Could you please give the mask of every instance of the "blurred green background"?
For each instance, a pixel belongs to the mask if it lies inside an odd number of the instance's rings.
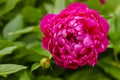
[[[120,0],[106,0],[106,4],[101,4],[99,0],[0,0],[0,80],[120,80]],[[110,30],[108,36],[110,43],[107,50],[99,55],[98,64],[93,67],[88,66],[80,67],[76,70],[64,69],[57,66],[56,65],[53,59],[50,60],[51,64],[50,68],[46,69],[41,68],[40,65],[40,61],[42,58],[46,58],[50,57],[50,53],[42,48],[41,43],[41,39],[43,35],[41,31],[40,30],[39,25],[40,21],[45,14],[50,13],[57,13],[59,12],[68,5],[73,2],[80,2],[88,4],[89,7],[98,10],[102,16],[106,18],[110,25]]]

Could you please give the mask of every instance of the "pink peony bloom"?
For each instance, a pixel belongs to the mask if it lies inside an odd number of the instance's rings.
[[[100,15],[97,11],[88,8],[87,5],[78,3],[72,3],[74,4],[70,4],[67,8],[63,10],[58,14],[49,14],[45,15],[41,21],[40,26],[41,29],[44,34],[44,36],[42,40],[42,45],[45,49],[50,51],[57,65],[62,67],[64,68],[75,69],[79,67],[79,66],[83,66],[87,64],[94,66],[97,62],[98,57],[99,53],[100,53],[106,50],[109,43],[107,36],[109,30],[109,26],[106,20],[102,17]]]

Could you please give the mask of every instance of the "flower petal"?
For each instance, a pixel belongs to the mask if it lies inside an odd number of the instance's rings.
[[[84,46],[88,47],[92,47],[93,46],[93,42],[90,36],[91,35],[86,35],[86,36],[83,41]]]
[[[77,2],[75,2],[71,4],[66,8],[78,7],[81,7],[79,8],[86,10],[84,9],[88,8],[86,4],[81,4]]]
[[[109,25],[105,19],[101,17],[100,18],[102,25],[102,27],[105,33],[107,34],[109,30]]]
[[[104,38],[101,42],[101,43],[100,47],[99,45],[97,49],[98,53],[104,52],[106,50],[109,43],[108,39],[106,38]]]
[[[49,20],[55,16],[55,14],[48,14],[44,16],[40,23],[40,27],[43,32],[44,32],[45,25],[50,24],[48,23],[52,20]]]
[[[49,38],[43,37],[42,39],[42,43],[43,49],[44,47],[47,51],[48,50],[48,46]]]

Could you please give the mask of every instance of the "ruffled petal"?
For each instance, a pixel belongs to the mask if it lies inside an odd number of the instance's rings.
[[[100,16],[100,20],[102,25],[102,29],[104,30],[105,34],[108,34],[109,29],[109,25],[105,19],[101,17]]]
[[[66,8],[78,7],[79,7],[84,10],[88,8],[86,4],[81,4],[77,2],[75,2],[71,4]]]
[[[101,45],[97,47],[97,52],[100,53],[105,51],[106,50],[109,43],[108,39],[106,38],[105,38],[101,41]]]
[[[94,45],[90,35],[86,35],[86,36],[83,41],[84,46],[88,47],[92,47]]]
[[[42,39],[42,43],[43,49],[44,47],[47,51],[48,50],[48,46],[49,38],[43,37]]]
[[[54,14],[49,14],[45,15],[42,19],[40,23],[40,27],[43,32],[44,32],[45,28],[45,25],[49,24],[50,20],[51,22],[51,18],[52,18],[56,15]]]

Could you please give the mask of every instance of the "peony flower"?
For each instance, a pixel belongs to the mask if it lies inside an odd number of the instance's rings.
[[[106,20],[102,17],[100,15],[96,10],[90,9],[88,8],[86,4],[81,4],[76,2],[72,4],[71,4],[65,9],[60,12],[61,13],[55,14],[49,14],[45,15],[41,21],[40,26],[41,29],[44,34],[44,36],[42,39],[42,46],[47,50],[49,50],[53,57],[57,65],[64,68],[75,69],[79,67],[79,66],[83,66],[87,64],[91,65],[89,66],[94,66],[97,62],[98,57],[99,53],[100,53],[106,50],[109,43],[107,37],[108,32],[109,30],[109,26]]]

